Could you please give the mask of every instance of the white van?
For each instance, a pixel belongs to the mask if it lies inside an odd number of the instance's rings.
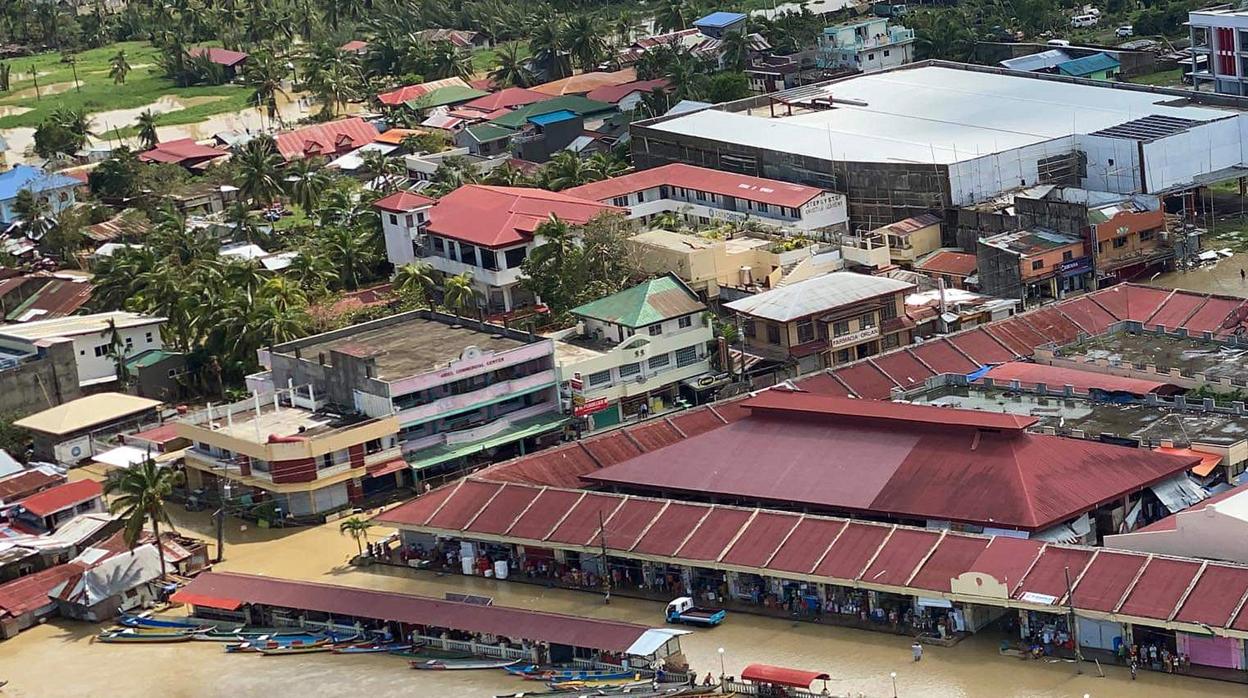
[[[1090,14],[1076,15],[1071,20],[1071,26],[1074,28],[1083,28],[1096,26],[1099,21],[1098,17]]]

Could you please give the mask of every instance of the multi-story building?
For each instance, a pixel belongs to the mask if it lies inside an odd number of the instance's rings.
[[[921,214],[882,227],[873,232],[884,238],[888,245],[890,258],[893,263],[909,268],[920,258],[940,248],[941,244],[941,217],[931,214]]]
[[[847,69],[867,73],[893,68],[913,61],[915,35],[913,30],[902,26],[892,25],[887,18],[872,18],[864,20],[825,27],[818,40],[818,66],[825,69]]]
[[[656,229],[634,235],[631,240],[637,255],[636,262],[648,274],[674,274],[706,301],[719,298],[723,287],[729,287],[748,290],[759,287],[770,288],[781,282],[787,269],[792,270],[801,262],[812,257],[821,247],[817,244],[794,247],[766,237],[739,234],[730,239],[714,239],[697,235]]]
[[[1199,91],[1203,88],[1222,94],[1248,95],[1248,10],[1237,9],[1234,5],[1228,4],[1189,12],[1189,27],[1192,61],[1189,74],[1193,88]]]
[[[261,352],[261,360],[270,370],[249,380],[254,393],[292,385],[309,385],[319,401],[325,401],[341,413],[354,412],[372,419],[393,419],[401,454],[418,479],[531,450],[558,438],[565,419],[559,412],[553,341],[502,327],[426,311],[413,311],[283,344]]]
[[[234,502],[271,503],[276,517],[317,517],[363,500],[367,496],[399,485],[407,468],[397,444],[398,422],[393,415],[376,417],[340,411],[325,400],[325,395],[306,385],[262,394],[233,404],[212,405],[175,423],[178,436],[193,442],[184,452],[188,489],[201,489]]]
[[[1044,228],[1034,228],[1004,233],[981,239],[977,247],[977,267],[980,287],[985,293],[1002,298],[1017,298],[1025,304],[1064,297],[1067,293],[1090,288],[1092,272],[1092,259],[1087,253],[1085,239]]]
[[[692,290],[671,273],[579,307],[570,312],[579,320],[576,327],[553,336],[558,339],[555,349],[561,388],[570,401],[570,413],[584,420],[588,430],[600,429],[633,417],[641,418],[671,409],[683,398],[693,403],[699,394],[720,384],[712,372],[708,343],[714,338],[707,308]]]
[[[709,225],[715,222],[750,222],[791,232],[827,238],[845,231],[847,219],[846,199],[843,195],[818,188],[677,163],[648,169],[566,190],[565,194],[629,209],[628,218],[649,222],[665,214],[675,213],[691,224]]]
[[[391,202],[385,204],[395,210],[382,209],[387,238],[387,250],[390,261],[396,265],[418,260],[429,263],[440,275],[451,276],[469,272],[486,312],[499,315],[541,302],[520,285],[521,265],[532,250],[545,242],[536,230],[553,216],[570,225],[583,225],[600,214],[621,210],[584,198],[532,188],[468,185],[455,190],[427,208],[424,197],[409,198],[407,203]],[[423,214],[427,218],[422,231],[419,216]],[[392,224],[389,215],[396,216]]]
[[[418,257],[418,243],[422,230],[427,222],[428,211],[437,201],[414,192],[400,191],[377,200],[373,206],[379,210],[387,258],[396,268],[416,261]]]
[[[160,328],[166,318],[146,316],[131,312],[115,311],[81,316],[69,316],[0,327],[0,367],[10,362],[15,366],[30,358],[43,355],[53,343],[68,341],[73,343],[78,383],[83,388],[105,385],[118,380],[118,363],[149,350],[163,349]]]
[[[843,364],[910,343],[914,324],[905,315],[904,297],[916,285],[882,276],[872,276],[847,272],[835,272],[786,285],[729,303],[724,306],[736,314],[744,351],[771,361],[797,364],[803,372]]]
[[[4,148],[0,148],[0,224],[6,225],[14,222],[18,218],[14,209],[19,194],[23,191],[28,191],[47,206],[50,214],[55,215],[75,204],[76,198],[75,194],[81,182],[65,175],[54,172],[47,172],[39,168],[25,165],[16,165],[7,171],[3,170],[3,152]]]

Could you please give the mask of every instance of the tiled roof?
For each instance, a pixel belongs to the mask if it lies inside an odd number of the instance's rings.
[[[595,202],[563,194],[532,188],[466,185],[441,198],[430,211],[428,232],[487,247],[498,247],[515,244],[528,240],[536,229],[553,215],[571,225],[582,225],[599,214],[618,209]]]
[[[773,205],[799,208],[825,192],[818,188],[677,163],[638,171],[616,177],[571,188],[567,192],[583,198],[606,201],[613,198],[662,186],[679,187]]]

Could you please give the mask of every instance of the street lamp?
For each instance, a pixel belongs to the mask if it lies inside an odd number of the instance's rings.
[[[725,651],[723,647],[719,647],[717,651],[720,660],[721,666],[721,672],[720,677],[722,681],[726,674],[724,662],[724,657]]]
[[[896,672],[890,672],[890,677],[892,682],[893,692],[893,698],[897,698],[898,695],[896,682],[897,674]]]

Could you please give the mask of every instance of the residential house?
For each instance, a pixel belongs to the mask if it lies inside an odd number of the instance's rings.
[[[890,259],[893,263],[906,268],[912,267],[916,260],[940,248],[941,244],[941,217],[928,213],[904,219],[879,228],[872,232],[883,237],[888,244]]]
[[[187,138],[159,143],[153,148],[139,153],[138,157],[141,162],[153,163],[176,164],[193,171],[201,171],[205,169],[212,163],[229,156],[229,152],[212,147],[198,144],[194,139]]]
[[[634,111],[645,95],[657,90],[666,91],[670,82],[664,78],[649,80],[642,80],[616,85],[603,86],[587,93],[586,98],[595,101],[614,105],[622,112]]]
[[[0,298],[0,305],[5,307],[5,318],[8,322],[27,323],[36,320],[47,320],[64,317],[78,311],[90,301],[94,288],[86,276],[62,275],[66,278],[56,278],[46,273],[39,273],[25,277],[19,277],[13,281],[23,280],[22,293],[26,298],[8,308],[8,294]]]
[[[601,213],[621,211],[613,207],[570,195],[529,188],[467,185],[441,198],[428,211],[426,229],[419,239],[413,240],[424,255],[420,258],[446,277],[470,272],[474,288],[479,292],[483,309],[490,314],[508,313],[541,302],[520,285],[520,266],[533,249],[541,245],[544,240],[535,231],[553,215],[570,225],[582,225]],[[396,250],[403,246],[396,240]]]
[[[32,432],[33,458],[72,467],[95,453],[94,437],[105,435],[105,440],[118,433],[158,423],[160,405],[158,401],[120,393],[104,392],[75,399],[15,421],[14,425]]]
[[[406,107],[418,113],[430,115],[446,113],[449,108],[489,95],[488,91],[476,89],[468,86],[454,85],[447,85],[429,90],[404,102]]]
[[[83,514],[99,514],[107,512],[103,500],[103,487],[98,481],[83,479],[58,485],[19,500],[10,510],[9,517],[11,525],[33,534],[50,533],[57,530],[63,523]]]
[[[630,68],[610,72],[596,71],[586,72],[544,83],[528,89],[551,96],[562,96],[583,95],[598,88],[623,84],[637,81],[636,71]]]
[[[674,274],[706,301],[720,299],[723,289],[733,289],[741,293],[749,293],[779,285],[800,267],[803,261],[813,258],[820,247],[814,244],[791,249],[774,238],[745,234],[715,238],[657,229],[635,235],[630,239],[637,252],[637,261],[643,271],[652,274]]]
[[[4,546],[0,546],[0,583],[39,572],[46,569],[69,561],[91,545],[118,531],[125,523],[107,513],[85,513],[60,523],[54,531],[34,534],[19,531],[17,526],[0,527],[5,534]]]
[[[427,29],[416,32],[416,37],[424,42],[433,43],[444,41],[449,42],[457,48],[471,50],[489,48],[491,44],[489,37],[482,33],[473,31],[454,29],[436,28],[438,29]]]
[[[676,163],[633,172],[625,175],[568,189],[567,194],[628,209],[628,218],[650,223],[669,214],[677,214],[690,224],[706,226],[719,222],[763,225],[787,233],[829,239],[845,231],[847,226],[846,200],[844,195],[813,187]]]
[[[793,56],[768,54],[770,55],[754,56],[745,70],[750,84],[750,91],[761,94],[768,94],[798,86],[802,70],[801,62]]]
[[[0,478],[0,508],[5,508],[31,496],[66,482],[66,476],[54,467],[49,465],[36,465],[9,473]]]
[[[1113,80],[1117,78],[1121,70],[1121,65],[1118,60],[1105,53],[1101,52],[1060,63],[1056,67],[1058,74],[1074,77],[1096,80]]]
[[[496,325],[428,311],[413,311],[284,344],[262,353],[262,362],[271,368],[267,379],[274,385],[306,383],[313,386],[318,404],[331,404],[339,414],[355,412],[367,419],[383,420],[396,435],[395,462],[378,453],[377,474],[364,478],[361,488],[364,493],[386,486],[383,474],[407,484],[414,478],[442,477],[487,462],[535,450],[558,439],[564,419],[559,411],[553,341]],[[374,473],[367,462],[355,477]],[[373,448],[365,446],[364,457],[370,459]]]
[[[576,327],[556,334],[555,353],[562,393],[569,401],[571,415],[582,420],[586,431],[605,428],[635,417],[640,419],[672,409],[684,401],[697,402],[697,396],[720,384],[713,375],[708,345],[713,339],[709,312],[697,295],[674,274],[668,274],[573,309],[571,313],[578,321]]]
[[[518,132],[486,122],[471,125],[455,134],[455,146],[465,148],[473,155],[486,158],[509,154],[512,146],[512,137]]]
[[[462,104],[462,108],[476,111],[486,115],[500,116],[508,111],[550,99],[554,96],[529,89],[517,87],[507,87]]]
[[[384,107],[398,107],[443,87],[456,87],[464,89],[472,89],[465,81],[457,77],[452,77],[418,84],[405,86],[377,94],[376,98]]]
[[[1029,301],[1061,298],[1068,292],[1090,289],[1092,282],[1092,258],[1088,255],[1086,242],[1082,238],[1057,232],[1047,228],[1036,227],[1029,229],[1004,233],[980,239],[977,248],[977,266],[980,289],[987,294],[1004,298],[1016,298],[1028,305]]]
[[[0,354],[16,361],[40,354],[41,350],[57,342],[71,342],[76,356],[76,371],[79,385],[85,388],[114,383],[118,378],[118,362],[143,351],[163,348],[160,329],[166,318],[146,316],[124,310],[24,322],[20,324],[0,326]]]
[[[397,268],[414,262],[423,255],[418,247],[422,231],[428,219],[428,213],[437,200],[412,192],[399,191],[377,200],[373,206],[379,210],[382,224],[382,229],[388,261]]]
[[[1050,49],[999,61],[1000,66],[1013,70],[1044,73],[1058,73],[1058,66],[1070,62],[1074,56],[1062,49]]]
[[[968,329],[990,322],[1007,318],[1014,314],[1019,304],[1017,299],[1000,299],[957,288],[931,288],[905,295],[906,314],[915,324],[913,336],[927,338]]]
[[[212,63],[221,67],[228,81],[233,81],[240,77],[244,66],[249,58],[249,54],[217,47],[197,47],[188,50],[188,54],[193,58],[204,56]]]
[[[33,626],[55,615],[57,611],[56,601],[49,596],[50,592],[86,569],[86,564],[71,561],[0,584],[0,639],[8,639],[16,636],[20,631]]]
[[[970,284],[968,280],[975,275],[978,257],[974,254],[951,249],[940,249],[921,258],[913,265],[914,270],[944,282],[946,288],[966,289]]]
[[[531,162],[544,162],[587,132],[593,131],[612,115],[618,113],[614,105],[594,101],[578,95],[566,95],[519,107],[488,122],[492,126],[510,129],[515,132],[511,139],[511,150],[516,157]]]
[[[172,403],[185,398],[188,392],[186,377],[187,356],[183,353],[161,349],[147,349],[125,359],[126,374],[131,382],[131,389],[134,394],[167,403]]]
[[[76,204],[76,191],[82,184],[79,180],[54,172],[46,172],[40,168],[19,164],[6,171],[0,173],[0,226],[6,226],[18,220],[18,216],[14,208],[17,198],[22,191],[28,191],[38,199],[48,205],[51,214],[56,215]]]
[[[367,55],[369,46],[368,42],[361,40],[351,40],[338,47],[339,53],[361,56]]]
[[[771,361],[797,364],[803,372],[851,362],[911,343],[913,324],[905,315],[904,298],[916,285],[882,276],[871,276],[849,272],[834,272],[763,292],[725,304],[725,308],[734,313],[740,326],[744,351]]]
[[[1121,201],[1089,207],[1087,213],[1092,239],[1090,243],[1097,282],[1100,287],[1118,282],[1144,279],[1174,268],[1176,253],[1168,233],[1164,211],[1158,198],[1140,195]]]
[[[886,18],[871,18],[825,27],[818,40],[817,66],[826,69],[846,69],[869,74],[897,67],[914,61],[915,30],[893,24]]]
[[[107,557],[72,576],[50,590],[48,594],[55,602],[58,610],[64,617],[97,623],[107,621],[123,613],[154,606],[159,599],[161,570],[160,553],[154,544],[144,544],[133,549]],[[79,561],[91,560],[90,550]]]
[[[375,141],[378,133],[374,126],[358,117],[351,117],[277,133],[275,140],[279,153],[287,162],[302,158],[319,157],[333,159]]]
[[[722,39],[730,33],[744,33],[748,17],[746,14],[733,12],[717,11],[696,20],[691,24],[706,36],[717,39]]]
[[[394,488],[400,484],[394,475],[406,469],[397,444],[398,425],[393,415],[368,416],[324,403],[325,393],[305,384],[286,389],[257,391],[252,398],[230,404],[214,405],[174,422],[177,434],[193,443],[184,453],[188,487],[273,504],[276,518],[287,516],[317,518],[360,501],[368,494]]]

